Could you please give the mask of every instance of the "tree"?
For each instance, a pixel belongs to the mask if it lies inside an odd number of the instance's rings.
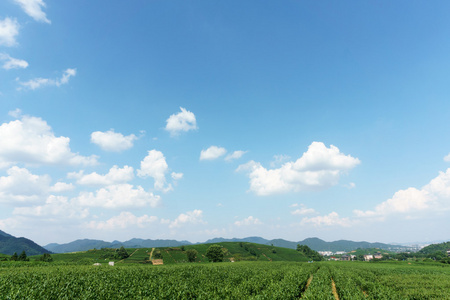
[[[129,255],[126,250],[122,245],[121,247],[117,252],[117,257],[120,259],[124,259],[129,257]]]
[[[50,254],[46,253],[44,253],[43,256],[41,256],[39,260],[41,261],[48,262],[52,262],[53,260],[53,259]]]
[[[195,260],[197,257],[198,251],[194,249],[189,249],[186,251],[187,257],[189,262],[195,262]]]
[[[206,257],[212,262],[222,262],[223,260],[224,254],[220,245],[214,244],[209,247],[206,252]]]
[[[18,261],[27,261],[30,259],[28,259],[26,254],[25,251],[24,249],[20,255],[19,254]]]
[[[315,261],[319,261],[323,260],[322,256],[316,251],[313,250],[306,245],[302,245],[298,244],[296,250],[303,253],[305,256]]]
[[[13,252],[15,253],[11,256],[10,260],[13,261],[17,261],[18,260],[18,256],[16,252]]]

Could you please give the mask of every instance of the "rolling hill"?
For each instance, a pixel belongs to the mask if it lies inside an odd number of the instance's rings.
[[[0,253],[11,255],[15,253],[19,254],[23,251],[25,251],[27,255],[40,255],[46,253],[52,253],[46,249],[45,249],[34,242],[33,241],[23,237],[18,238],[4,232],[0,230]]]

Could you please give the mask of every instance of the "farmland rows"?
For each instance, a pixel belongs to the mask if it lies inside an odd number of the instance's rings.
[[[13,265],[0,267],[0,299],[116,299],[120,298],[145,299],[326,299],[450,299],[450,268],[435,266],[411,266],[404,264],[340,263],[315,263],[311,264],[286,262],[244,262],[236,263],[203,264],[199,263],[164,266],[136,265],[127,264],[114,267],[103,266],[99,267],[89,266],[44,264],[32,266]]]

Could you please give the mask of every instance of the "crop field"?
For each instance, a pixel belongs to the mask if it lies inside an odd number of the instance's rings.
[[[43,263],[0,262],[0,299],[118,299],[122,298],[133,299],[450,299],[450,268],[446,265],[427,265],[400,263],[328,262],[311,263],[293,262],[272,262],[198,263],[158,266],[147,264],[117,264],[113,267],[105,265],[99,267],[88,265]]]

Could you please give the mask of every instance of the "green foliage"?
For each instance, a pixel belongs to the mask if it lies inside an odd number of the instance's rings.
[[[298,244],[297,247],[297,251],[298,251],[302,253],[309,258],[314,261],[320,261],[323,259],[321,255],[316,251],[313,250],[307,246]]]
[[[188,249],[186,252],[187,257],[189,262],[195,262],[196,259],[198,254],[198,251],[194,249]]]
[[[46,253],[44,253],[40,258],[39,260],[45,262],[52,262],[53,260],[53,259],[50,254]]]
[[[446,254],[446,250],[450,250],[450,241],[448,242],[446,242],[438,244],[432,244],[421,249],[418,253],[425,254],[425,255],[434,253],[439,252]]]
[[[21,254],[19,255],[17,260],[20,261],[29,261],[29,259],[28,259],[25,251],[23,250]]]
[[[153,254],[153,258],[156,259],[162,259],[163,257],[160,250],[155,250],[155,252]]]
[[[119,250],[118,250],[116,255],[118,259],[125,259],[129,257],[129,255],[125,248],[122,245]]]
[[[14,253],[10,258],[11,261],[17,261],[18,260],[18,256],[16,252],[14,252]]]
[[[214,244],[215,245],[211,245],[207,250],[205,256],[212,262],[222,262],[224,257],[224,254],[220,245]]]

